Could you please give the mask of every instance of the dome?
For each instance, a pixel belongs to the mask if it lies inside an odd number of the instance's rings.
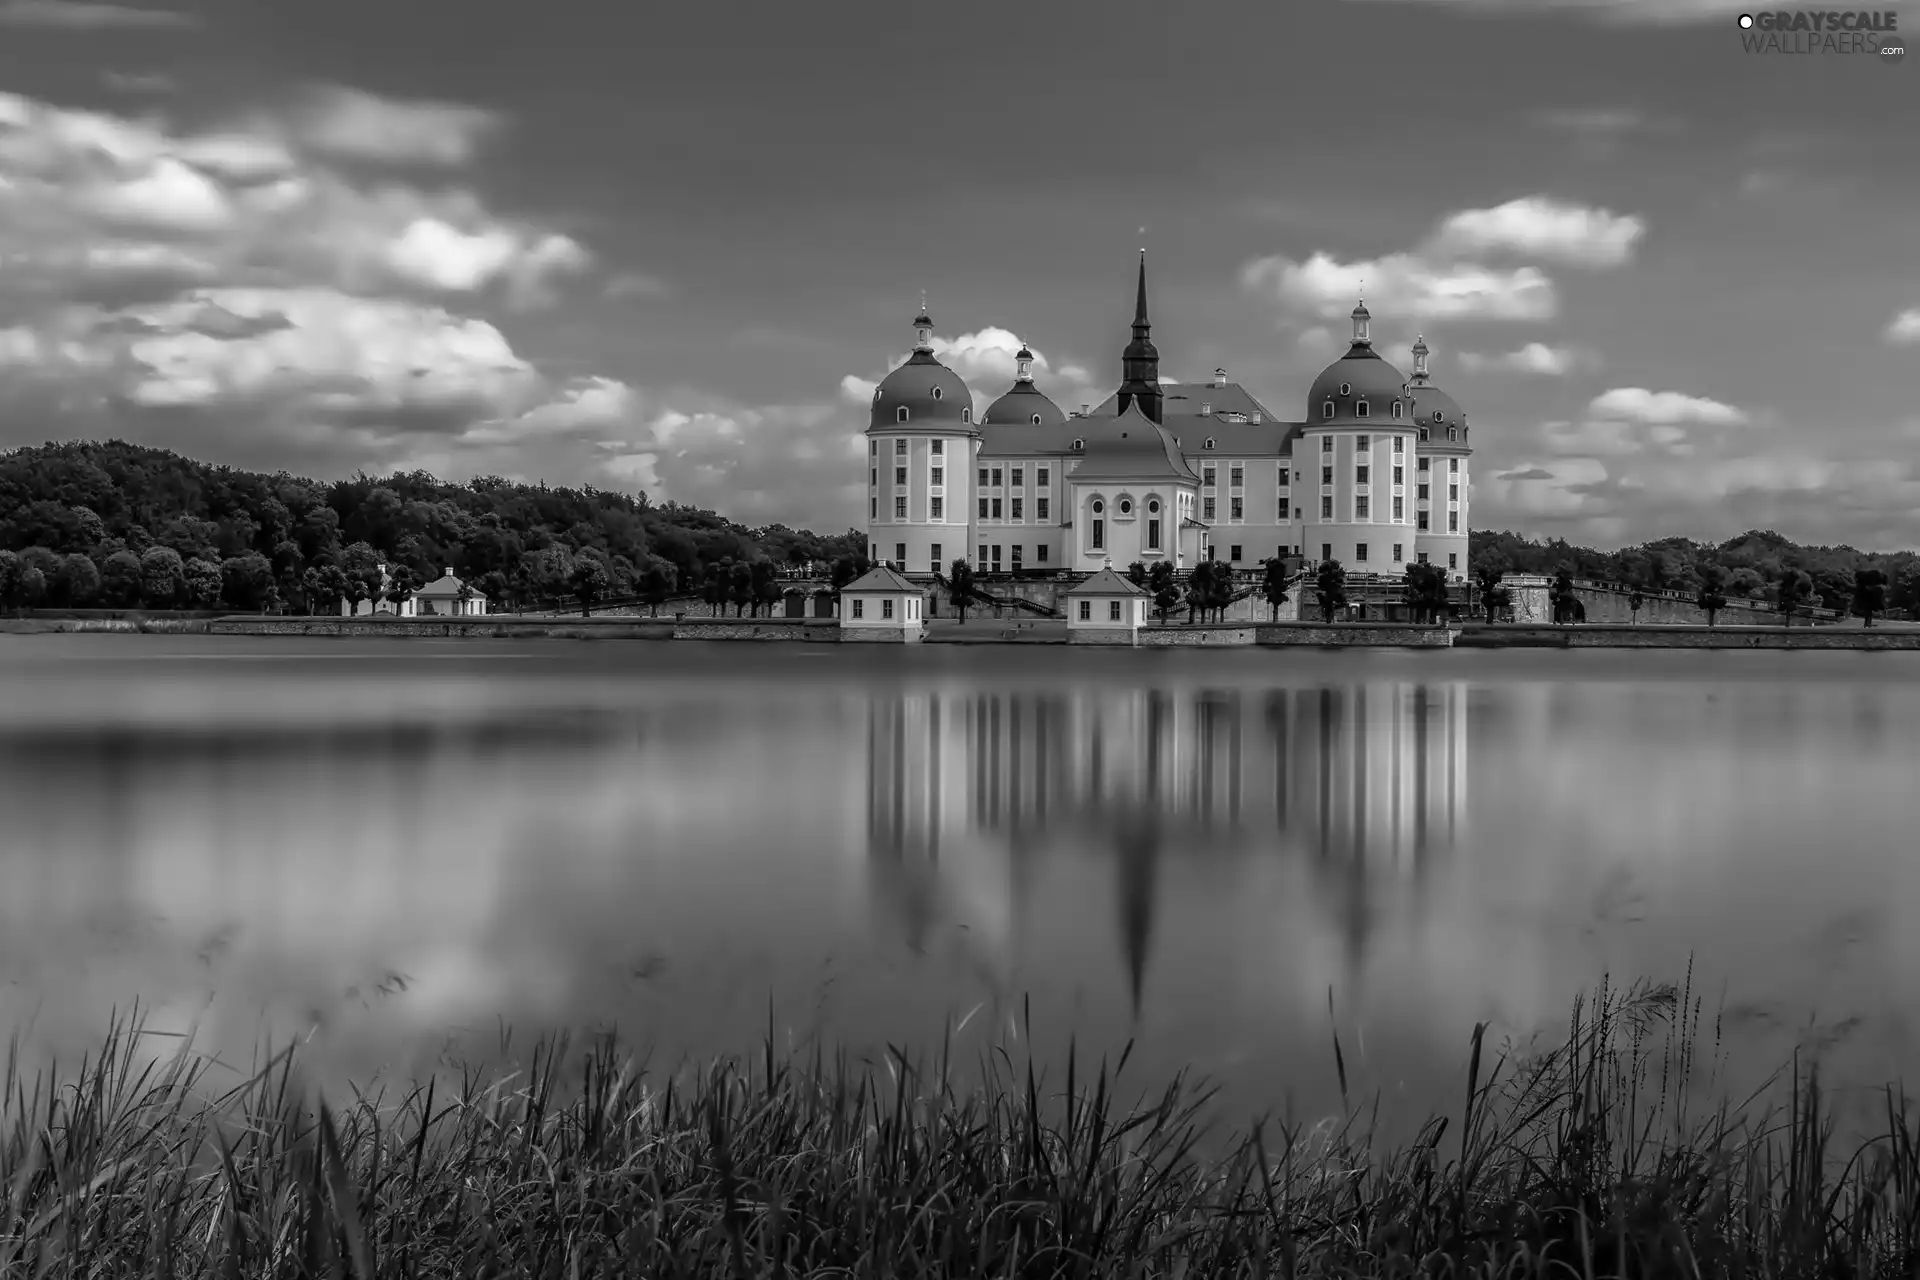
[[[1411,413],[1414,421],[1418,426],[1442,428],[1467,425],[1465,414],[1451,396],[1430,384],[1411,387],[1408,394],[1412,402]]]
[[[972,397],[964,381],[927,351],[915,351],[908,360],[886,376],[876,389],[871,411],[870,424],[873,429],[929,425],[958,426],[969,432],[974,429],[971,419]],[[899,416],[902,408],[908,412],[904,423]]]
[[[988,407],[982,419],[982,423],[1000,425],[1036,425],[1049,426],[1063,423],[1066,419],[1065,413],[1030,381],[1020,381]],[[1033,423],[1036,415],[1040,418],[1038,424]]]
[[[1365,344],[1356,342],[1345,355],[1326,367],[1315,379],[1309,391],[1306,418],[1307,426],[1328,420],[1323,406],[1330,400],[1334,405],[1333,420],[1346,421],[1356,419],[1355,404],[1364,399],[1369,405],[1368,419],[1390,419],[1392,402],[1403,397],[1407,379],[1400,371]]]

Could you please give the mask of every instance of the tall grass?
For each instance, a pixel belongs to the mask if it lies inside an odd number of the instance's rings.
[[[1460,1106],[1396,1149],[1377,1148],[1363,1106],[1349,1099],[1349,1119],[1305,1128],[1269,1121],[1203,1144],[1210,1093],[1180,1078],[1130,1098],[1126,1057],[1087,1066],[1070,1051],[1058,1076],[1004,1046],[985,1051],[962,1087],[951,1041],[924,1066],[896,1051],[876,1065],[775,1049],[661,1080],[611,1042],[541,1041],[521,1072],[322,1101],[289,1049],[216,1090],[217,1067],[182,1039],[161,1055],[135,1013],[115,1020],[101,1051],[73,1071],[24,1074],[10,1054],[0,1121],[0,1276],[258,1276],[1438,1276],[1909,1277],[1920,1259],[1915,1131],[1899,1091],[1887,1090],[1877,1135],[1841,1153],[1816,1072],[1788,1069],[1779,1108],[1724,1101],[1695,1111],[1716,1070],[1697,1059],[1701,1008],[1684,985],[1601,992],[1575,1006],[1565,1041],[1542,1052],[1497,1054],[1477,1027]]]

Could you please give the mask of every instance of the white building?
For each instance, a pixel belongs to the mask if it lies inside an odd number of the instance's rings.
[[[1069,643],[1136,644],[1138,629],[1145,624],[1150,597],[1146,591],[1116,572],[1109,565],[1064,593]]]
[[[419,588],[408,601],[417,605],[416,616],[483,616],[487,611],[487,597],[455,576],[452,567],[447,567],[442,577]]]
[[[923,639],[925,632],[925,590],[885,566],[877,566],[841,589],[840,632],[842,641],[876,641],[911,642]]]
[[[963,557],[984,574],[1023,568],[1092,571],[1105,563],[1168,560],[1182,570],[1209,556],[1249,568],[1272,556],[1339,561],[1351,571],[1399,575],[1415,559],[1441,565],[1454,580],[1466,575],[1470,488],[1468,422],[1456,402],[1432,383],[1425,340],[1416,341],[1410,378],[1374,351],[1364,302],[1354,308],[1351,347],[1312,381],[1303,421],[1280,421],[1220,368],[1207,385],[1162,384],[1149,329],[1144,253],[1140,265],[1132,340],[1123,353],[1123,383],[1109,400],[1085,413],[1065,414],[1033,384],[1031,351],[1018,352],[1015,384],[975,422],[967,385],[932,354],[932,322],[924,312],[915,319],[916,349],[876,387],[868,425],[869,556],[913,574],[930,574]]]

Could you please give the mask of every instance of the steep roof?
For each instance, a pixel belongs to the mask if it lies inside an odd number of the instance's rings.
[[[1062,594],[1069,596],[1103,596],[1144,597],[1149,594],[1110,567],[1101,569],[1082,582]]]
[[[881,565],[873,568],[841,589],[843,593],[855,592],[919,593],[922,589],[891,568]]]
[[[441,577],[418,588],[413,594],[417,597],[438,597],[457,598],[463,586],[463,581],[448,571]],[[476,588],[469,588],[469,594],[471,598],[484,601],[486,597]]]
[[[1199,478],[1183,459],[1172,433],[1150,419],[1134,404],[1117,417],[1076,419],[1087,443],[1079,466],[1071,473],[1071,479],[1114,482],[1161,479],[1197,483]]]

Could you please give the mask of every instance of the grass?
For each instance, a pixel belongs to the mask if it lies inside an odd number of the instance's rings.
[[[181,1041],[152,1063],[137,1014],[116,1021],[101,1052],[72,1074],[23,1074],[10,1056],[0,1121],[0,1276],[861,1276],[1443,1276],[1910,1277],[1920,1256],[1920,1161],[1903,1097],[1887,1090],[1874,1136],[1842,1153],[1816,1071],[1787,1070],[1778,1109],[1719,1102],[1696,1115],[1691,1099],[1718,1076],[1696,1059],[1701,1007],[1684,985],[1609,991],[1576,1005],[1565,1042],[1542,1052],[1495,1054],[1477,1027],[1458,1112],[1432,1120],[1408,1146],[1376,1149],[1361,1106],[1345,1121],[1303,1128],[1268,1122],[1207,1142],[1208,1091],[1181,1079],[1124,1102],[1125,1057],[1087,1069],[1070,1054],[1058,1079],[1003,1045],[981,1055],[972,1085],[959,1085],[951,1043],[924,1067],[895,1051],[876,1065],[776,1049],[662,1080],[606,1039],[574,1052],[563,1039],[541,1042],[519,1073],[485,1081],[476,1074],[329,1106],[310,1091],[291,1049],[215,1091],[216,1067]],[[1335,1066],[1346,1094],[1346,1059],[1336,1040]]]

